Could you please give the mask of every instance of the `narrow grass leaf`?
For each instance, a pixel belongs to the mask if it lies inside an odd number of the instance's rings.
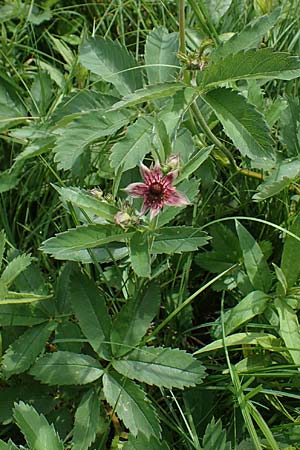
[[[121,95],[125,95],[142,87],[142,68],[138,66],[137,62],[131,53],[122,45],[118,42],[98,36],[85,39],[79,50],[79,60],[83,66],[100,76],[104,80],[113,84]]]
[[[212,150],[214,146],[208,146],[210,147],[205,147],[200,149],[196,154],[191,157],[190,158],[188,162],[184,165],[180,172],[180,174],[176,181],[176,184],[180,182],[185,179],[189,178],[207,159],[209,157]]]
[[[155,239],[152,248],[152,253],[157,254],[162,254],[164,253],[169,254],[193,251],[195,251],[199,248],[207,244],[210,237],[204,232],[197,228],[191,227],[166,227],[158,230],[155,234]]]
[[[140,118],[132,125],[128,127],[126,137],[112,146],[110,159],[112,167],[117,170],[121,165],[123,172],[134,167],[138,164],[151,149],[151,132],[153,125],[153,121],[151,117],[145,117]]]
[[[94,441],[96,437],[97,430],[100,418],[100,403],[99,396],[95,390],[91,389],[83,395],[75,414],[75,420],[73,432],[72,447],[73,450],[83,450],[88,448]]]
[[[5,234],[3,230],[1,230],[0,233],[0,270],[1,268],[3,259],[5,248],[5,238],[6,238]]]
[[[140,292],[134,297],[130,298],[117,315],[112,326],[111,337],[112,349],[114,356],[121,356],[132,350],[138,344],[145,334],[150,325],[151,322],[158,312],[160,305],[160,292],[159,288],[155,283],[151,283],[144,291]]]
[[[90,344],[98,355],[109,360],[111,355],[109,342],[110,340],[111,320],[107,310],[104,297],[100,293],[94,282],[78,271],[75,271],[70,277],[70,283],[68,288],[69,296],[69,300],[73,308],[80,325],[81,330],[88,340]]]
[[[275,164],[275,154],[273,148],[273,144],[268,127],[261,113],[257,111],[253,105],[249,104],[245,98],[236,91],[225,88],[219,88],[207,93],[203,98],[211,107],[222,124],[225,132],[231,139],[243,156],[247,156],[253,160],[268,162],[274,166]]]
[[[2,357],[1,370],[5,378],[7,379],[12,375],[24,372],[32,365],[44,348],[50,334],[53,332],[57,325],[55,322],[49,322],[28,329],[16,340],[11,344]]]
[[[53,426],[49,424],[45,417],[37,412],[33,407],[22,402],[15,405],[14,414],[15,420],[22,433],[23,433],[27,443],[31,450],[45,450],[45,448],[53,450],[64,450],[64,446]]]
[[[105,398],[111,406],[133,435],[136,436],[140,432],[144,434],[148,440],[151,436],[160,437],[161,432],[161,428],[154,409],[152,405],[141,388],[131,381],[114,372],[110,372],[105,374],[103,378],[103,386]]]
[[[240,243],[241,249],[243,253],[243,259],[247,274],[254,288],[262,291],[268,293],[272,283],[272,276],[264,255],[259,245],[248,231],[236,220],[236,228]]]
[[[34,378],[46,384],[53,385],[78,385],[90,383],[96,380],[102,376],[103,370],[99,362],[95,359],[87,355],[73,353],[66,351],[58,351],[53,353],[48,353],[38,359],[29,372]]]
[[[150,277],[151,273],[151,264],[149,244],[149,237],[148,233],[142,233],[137,231],[130,240],[129,246],[130,252],[130,258],[132,267],[134,271],[138,276],[143,277]]]
[[[52,295],[40,295],[32,293],[25,292],[21,292],[7,291],[2,299],[0,294],[0,305],[7,305],[11,304],[14,305],[28,303],[32,303],[46,300],[50,299],[54,296]]]
[[[139,433],[138,434],[135,438],[133,434],[129,435],[128,441],[124,444],[123,449],[126,450],[144,450],[148,448],[152,450],[170,450],[168,445],[166,441],[161,441],[156,438],[157,437],[152,436],[151,435],[149,439],[144,435],[145,434]]]
[[[300,76],[300,65],[299,58],[295,56],[291,56],[287,53],[283,52],[276,52],[269,48],[265,48],[256,50],[252,49],[228,55],[216,62],[212,62],[203,70],[200,85],[200,89],[206,90],[214,88],[222,83],[236,81],[242,79],[268,79],[266,80],[277,79],[290,80]]]
[[[167,29],[163,27],[157,27],[150,32],[147,37],[145,47],[145,58],[146,70],[149,84],[153,84],[162,83],[174,80],[178,74],[179,70],[179,66],[178,59],[176,55],[179,49],[179,40],[178,33],[169,33]]]
[[[135,350],[122,359],[113,361],[114,368],[120,373],[127,377],[152,385],[163,386],[169,388],[177,387],[181,389],[201,383],[205,375],[205,370],[202,364],[191,355],[182,350],[176,349],[157,347],[142,347]]]
[[[290,289],[296,283],[299,277],[300,271],[300,260],[299,256],[300,252],[300,242],[291,236],[286,234],[281,261],[281,269],[285,275],[288,286]],[[297,215],[294,222],[290,227],[289,231],[300,237],[300,219]]]
[[[300,327],[296,311],[295,311],[289,306],[284,298],[275,298],[275,307],[277,311],[279,318],[279,331],[280,335],[283,340],[288,351],[293,361],[296,365],[300,366]]]
[[[211,54],[211,59],[216,62],[219,58],[223,58],[228,55],[237,53],[241,51],[257,47],[264,36],[273,26],[276,22],[281,12],[281,8],[276,8],[271,14],[262,16],[257,18],[246,25],[244,29],[240,32],[236,34],[216,48]]]

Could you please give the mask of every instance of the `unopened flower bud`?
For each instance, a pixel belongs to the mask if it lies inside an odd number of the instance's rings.
[[[125,227],[131,224],[131,216],[126,212],[124,211],[120,211],[114,215],[114,220],[116,224],[122,226],[120,227]]]
[[[179,155],[170,155],[167,160],[166,163],[167,167],[171,169],[171,170],[178,169],[179,169],[180,163],[180,159]]]

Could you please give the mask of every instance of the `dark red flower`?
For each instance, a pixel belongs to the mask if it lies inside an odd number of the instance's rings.
[[[159,163],[157,163],[152,167],[150,169],[141,163],[140,167],[140,171],[145,183],[133,183],[127,186],[125,190],[131,197],[143,197],[144,200],[141,212],[143,214],[150,208],[150,219],[152,220],[160,211],[164,205],[171,206],[182,206],[191,204],[185,194],[178,192],[172,184],[178,174],[178,170],[171,171],[166,175],[164,177]]]

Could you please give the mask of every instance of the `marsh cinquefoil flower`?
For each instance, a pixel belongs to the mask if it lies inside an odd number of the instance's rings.
[[[140,166],[140,171],[145,183],[133,183],[127,186],[125,190],[131,197],[143,197],[144,199],[141,214],[143,214],[150,208],[150,219],[152,220],[160,211],[164,205],[171,206],[182,206],[191,204],[185,194],[178,192],[172,184],[178,174],[178,170],[172,170],[164,176],[159,163],[157,163],[152,167],[148,168],[142,162]]]

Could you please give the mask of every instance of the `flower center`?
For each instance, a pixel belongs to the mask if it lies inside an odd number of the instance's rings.
[[[149,195],[151,200],[160,200],[163,196],[164,189],[161,183],[155,182],[156,183],[152,183],[149,188]]]

